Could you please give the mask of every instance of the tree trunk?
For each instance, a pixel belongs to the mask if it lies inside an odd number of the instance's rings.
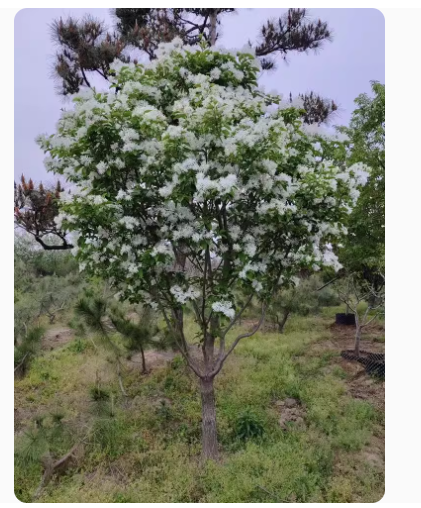
[[[140,349],[142,360],[142,373],[146,373],[146,363],[144,351],[143,347],[140,347]]]
[[[214,391],[213,380],[200,379],[200,386],[202,406],[202,453],[204,458],[216,460],[218,457],[218,445],[216,421],[216,412]]]
[[[210,31],[209,35],[210,43],[211,46],[214,46],[216,42],[216,36],[217,16],[217,9],[213,9],[213,11],[210,15]]]
[[[180,343],[178,347],[181,347],[186,354],[187,350],[187,347],[186,342],[184,336],[184,313],[182,308],[178,308],[180,309],[175,309],[174,312],[175,324],[178,336],[178,339]]]
[[[376,296],[374,294],[370,294],[370,296],[368,298],[368,306],[372,308],[375,307],[376,303]]]
[[[354,349],[354,353],[358,358],[360,354],[360,346],[361,332],[361,328],[359,324],[360,323],[357,323],[356,329],[355,340]]]
[[[291,311],[285,311],[282,321],[279,323],[278,324],[278,330],[281,335],[284,331],[284,327],[289,316],[290,312]]]

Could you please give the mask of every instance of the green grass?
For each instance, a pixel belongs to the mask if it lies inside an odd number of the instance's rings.
[[[105,351],[95,350],[88,340],[85,347],[70,344],[34,360],[29,375],[16,382],[16,405],[27,415],[21,424],[28,431],[39,413],[49,414],[59,407],[65,407],[61,425],[74,441],[85,439],[84,455],[79,465],[48,485],[39,498],[41,502],[375,502],[383,496],[384,468],[363,458],[382,418],[370,403],[351,398],[346,387],[347,374],[335,362],[337,353],[312,346],[331,338],[328,326],[331,322],[322,316],[307,318],[291,318],[283,335],[260,332],[242,342],[227,361],[216,382],[218,429],[221,448],[221,462],[202,464],[200,457],[200,432],[201,420],[200,399],[195,378],[178,356],[166,367],[154,369],[148,376],[141,376],[139,370],[124,372],[124,385],[130,397],[126,401],[120,393],[114,369]],[[22,448],[28,438],[21,429],[16,438],[15,492],[19,499],[28,502],[40,481],[41,469],[36,457],[30,461],[21,460]],[[305,428],[292,426],[287,432],[278,425],[279,411],[275,403],[287,397],[299,398],[305,410]],[[63,436],[47,444],[57,456],[65,453],[72,445]],[[93,400],[92,389],[99,377],[106,397]],[[246,419],[255,431],[239,433],[239,423]],[[194,337],[195,325],[189,322],[186,327],[188,336]]]

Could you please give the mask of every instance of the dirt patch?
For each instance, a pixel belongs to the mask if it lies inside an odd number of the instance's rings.
[[[280,426],[284,431],[288,430],[291,424],[300,427],[304,427],[305,423],[304,419],[306,412],[305,406],[298,400],[293,398],[287,398],[287,399],[275,402],[276,409],[280,416],[278,422]]]
[[[362,339],[360,343],[360,350],[368,350],[374,353],[384,353],[385,347],[384,342],[376,340],[384,336],[385,332],[384,324],[371,324],[363,329]],[[333,336],[334,342],[342,349],[348,349],[352,350],[354,346],[355,332],[355,326],[350,326],[338,325],[335,323],[330,326],[330,330]]]
[[[368,401],[375,407],[381,411],[385,411],[385,382],[374,379],[369,376],[363,371],[362,373],[357,375],[350,381],[347,384],[349,392],[354,398]]]
[[[170,351],[161,351],[151,350],[145,352],[145,358],[147,371],[158,367],[162,367],[166,366],[168,362],[172,361],[177,354],[176,352]],[[127,363],[132,367],[142,369],[142,358],[141,353],[135,353]]]
[[[129,312],[126,317],[131,321],[137,323],[138,323],[140,319],[139,315],[135,312]]]
[[[365,365],[356,361],[341,357],[341,351],[354,349],[354,341],[355,327],[351,326],[342,326],[335,323],[330,326],[332,335],[331,339],[317,343],[312,348],[312,352],[316,355],[331,351],[335,353],[326,371],[331,373],[334,366],[339,366],[347,375],[345,381],[348,392],[353,397],[357,399],[368,401],[377,409],[384,412],[385,408],[385,382],[367,374]],[[364,329],[363,339],[360,343],[360,350],[372,353],[385,354],[385,344],[382,342],[377,342],[373,339],[384,334],[384,325],[380,324],[373,324]]]
[[[42,341],[42,348],[45,350],[52,350],[56,348],[64,345],[70,341],[74,338],[74,330],[68,328],[62,327],[64,328],[56,328],[48,330],[45,334]]]

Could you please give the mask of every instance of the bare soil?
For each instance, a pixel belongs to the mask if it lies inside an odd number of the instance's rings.
[[[158,367],[163,367],[175,357],[178,353],[171,351],[163,351],[149,350],[145,352],[145,356],[147,371]],[[142,369],[142,358],[141,353],[135,353],[127,363],[132,367]]]
[[[298,400],[294,398],[287,398],[287,399],[275,402],[276,409],[280,416],[278,423],[283,430],[287,431],[291,423],[299,427],[304,427],[305,423],[304,418],[306,413],[306,409],[304,405]]]
[[[338,365],[348,374],[346,383],[349,393],[355,398],[368,401],[379,410],[384,411],[385,405],[385,381],[380,381],[368,375],[365,370],[364,366],[356,361],[352,361],[342,358],[339,353],[343,350],[353,350],[355,328],[352,326],[346,326],[333,324],[330,328],[332,335],[332,339],[315,345],[319,349],[335,351],[336,354],[332,359],[334,365]],[[384,342],[373,340],[384,335],[384,325],[378,324],[374,324],[364,329],[362,340],[361,339],[360,345],[361,350],[376,353],[385,353],[385,346]]]
[[[331,339],[314,345],[316,351],[322,353],[330,351],[335,352],[328,369],[340,366],[346,374],[345,384],[348,392],[353,398],[366,401],[373,405],[379,412],[384,414],[385,408],[385,382],[372,377],[366,373],[365,366],[356,361],[348,360],[340,356],[340,352],[344,350],[353,350],[354,344],[355,327],[333,324],[330,328],[332,335]],[[338,456],[334,468],[334,474],[346,475],[349,470],[349,463],[362,464],[370,464],[380,475],[384,475],[385,453],[385,433],[384,422],[379,422],[376,426],[375,432],[367,446],[362,450],[352,453],[352,458]],[[384,325],[375,323],[364,329],[360,346],[361,350],[374,353],[385,353],[385,343],[378,339],[384,336],[385,330]]]
[[[66,344],[74,338],[74,330],[66,327],[62,327],[58,328],[53,328],[47,331],[44,336],[42,342],[42,349],[47,350],[52,350],[58,347],[62,346]]]

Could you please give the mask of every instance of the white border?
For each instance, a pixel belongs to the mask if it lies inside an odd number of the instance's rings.
[[[388,271],[388,301],[387,334],[388,366],[386,398],[387,431],[386,446],[386,493],[381,502],[392,504],[421,502],[421,494],[418,487],[421,469],[419,463],[420,451],[419,420],[416,416],[418,408],[421,364],[420,328],[416,320],[420,311],[417,299],[420,286],[418,248],[419,226],[420,179],[421,167],[419,149],[421,145],[419,83],[416,78],[420,64],[420,18],[419,1],[383,2],[342,2],[340,7],[367,7],[380,9],[386,20],[387,133]],[[2,442],[0,466],[1,503],[19,503],[13,492],[13,421],[12,417],[13,395],[13,377],[11,368],[13,321],[12,302],[12,244],[11,206],[7,204],[11,192],[13,157],[13,65],[14,16],[21,8],[1,8],[0,19],[3,54],[1,67],[2,111],[1,132],[3,185],[4,197],[0,201],[2,209],[3,233],[11,241],[6,251],[2,251],[3,312],[2,337],[6,344],[1,356],[4,365],[0,372],[2,380],[3,396],[1,401],[4,417],[0,419]],[[309,2],[309,8],[338,8],[338,1]],[[108,2],[93,1],[88,7],[116,7]],[[57,7],[56,3],[51,0],[38,3],[38,7]],[[72,7],[86,7],[86,2],[72,1]],[[280,7],[277,2],[266,2],[264,7]],[[239,2],[239,7],[255,7],[248,2]],[[284,7],[298,7],[297,2],[290,2]],[[127,7],[138,6],[138,2],[126,2]],[[29,2],[21,2],[24,7],[35,7]],[[185,6],[198,4],[185,2]],[[172,6],[163,1],[162,6]],[[399,7],[390,8],[394,4]]]

